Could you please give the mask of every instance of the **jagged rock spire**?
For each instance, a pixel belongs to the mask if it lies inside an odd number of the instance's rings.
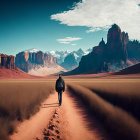
[[[105,46],[105,42],[102,37],[102,40],[99,44],[99,46],[104,47]]]

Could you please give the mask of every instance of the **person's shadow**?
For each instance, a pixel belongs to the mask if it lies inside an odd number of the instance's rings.
[[[59,103],[53,103],[49,104],[43,104],[42,108],[47,108],[54,107],[58,107],[59,105]]]

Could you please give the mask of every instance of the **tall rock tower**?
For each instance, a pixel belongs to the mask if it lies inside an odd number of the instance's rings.
[[[113,61],[111,62],[114,63],[122,61],[125,63],[126,63],[127,57],[126,45],[128,42],[129,41],[128,34],[124,32],[121,32],[121,30],[119,26],[115,24],[113,25],[111,25],[113,26],[109,29],[107,37],[107,43],[108,51],[109,59]]]

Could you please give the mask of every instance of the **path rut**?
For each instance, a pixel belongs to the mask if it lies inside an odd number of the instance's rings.
[[[86,120],[83,114],[82,107],[79,108],[76,104],[77,104],[73,97],[71,97],[70,93],[66,90],[63,94],[62,106],[59,107],[57,93],[52,94],[49,98],[45,100],[42,104],[39,112],[37,113],[28,120],[26,120],[19,125],[17,129],[17,132],[13,134],[10,138],[12,140],[33,140],[31,139],[38,140],[57,140],[55,139],[64,140],[105,140],[102,136],[102,132],[99,132],[99,130],[95,128],[96,129],[90,129],[92,128],[88,127],[89,120]]]

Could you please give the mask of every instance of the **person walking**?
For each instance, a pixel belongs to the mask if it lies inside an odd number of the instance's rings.
[[[56,80],[56,84],[55,87],[57,93],[58,91],[58,93],[59,106],[61,106],[62,102],[62,92],[66,91],[65,90],[65,83],[63,79],[62,78],[61,74],[59,74],[59,78]]]

